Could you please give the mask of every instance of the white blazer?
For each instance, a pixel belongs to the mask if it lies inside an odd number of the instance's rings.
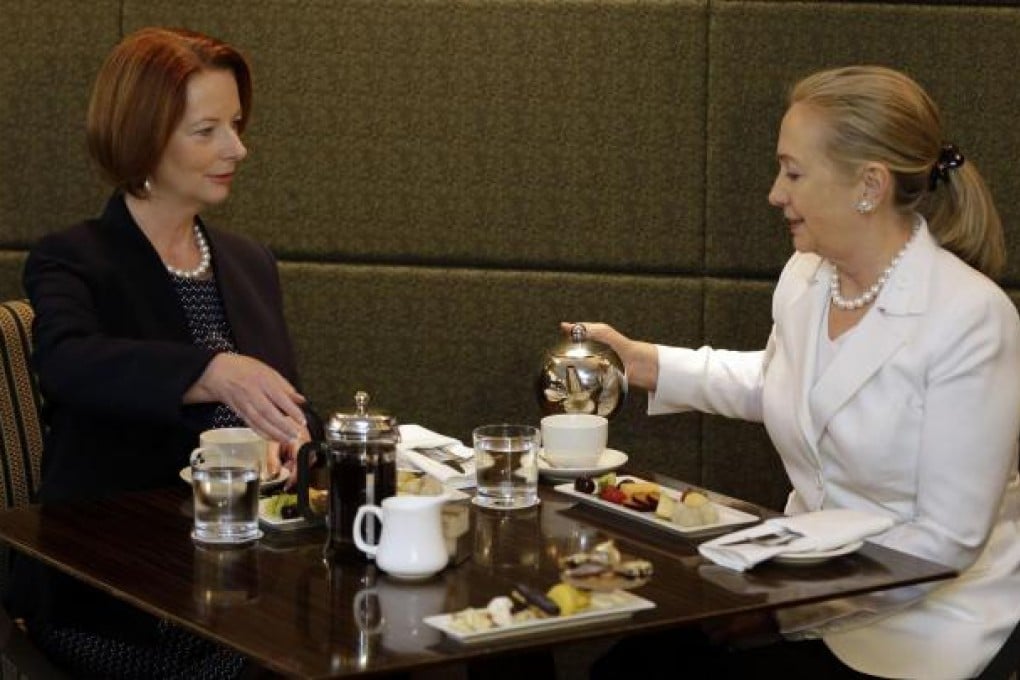
[[[997,285],[937,245],[924,224],[868,314],[845,336],[835,357],[819,377],[815,371],[819,333],[824,331],[832,265],[813,254],[794,254],[785,267],[773,296],[773,328],[765,351],[747,352],[659,347],[659,383],[649,402],[649,414],[694,410],[763,422],[794,486],[786,508],[789,514],[830,507],[852,508],[887,514],[898,523],[873,541],[956,568],[962,574],[951,582],[789,610],[780,617],[785,631],[820,635],[840,660],[858,671],[883,677],[962,678],[977,675],[997,652],[1020,618],[1020,484],[1017,480],[1017,445],[1020,434],[1020,319],[1015,306]]]

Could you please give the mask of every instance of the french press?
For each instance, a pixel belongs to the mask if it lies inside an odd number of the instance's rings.
[[[353,524],[358,509],[365,504],[380,505],[383,499],[396,494],[396,445],[401,440],[395,418],[383,412],[368,410],[369,394],[359,390],[355,395],[355,408],[353,412],[336,412],[330,418],[325,428],[325,440],[306,444],[299,449],[297,465],[297,489],[299,510],[307,519],[315,521],[319,518],[309,502],[311,468],[324,459],[328,472],[328,488],[326,513],[327,539],[324,549],[324,557],[329,560],[340,558],[364,558],[364,554],[354,545]],[[373,518],[365,524],[364,538],[370,544],[377,544],[381,531],[379,523]]]

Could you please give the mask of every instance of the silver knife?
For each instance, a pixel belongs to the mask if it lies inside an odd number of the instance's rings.
[[[462,474],[465,474],[465,469],[456,456],[447,450],[446,447],[412,447],[413,450],[425,456],[434,461],[448,466]]]

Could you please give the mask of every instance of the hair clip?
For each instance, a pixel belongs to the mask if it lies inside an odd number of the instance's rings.
[[[949,170],[954,170],[963,165],[965,161],[965,157],[956,145],[951,143],[946,143],[942,147],[938,158],[932,168],[929,179],[929,190],[934,192],[940,179],[944,182],[948,182],[948,174]]]

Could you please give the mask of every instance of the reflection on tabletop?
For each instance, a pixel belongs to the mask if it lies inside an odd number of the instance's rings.
[[[250,545],[228,548],[206,546],[196,543],[194,551],[194,564],[193,569],[194,579],[193,596],[201,617],[206,620],[212,620],[218,610],[244,604],[256,600],[259,593],[259,558],[260,552],[257,546]]]

